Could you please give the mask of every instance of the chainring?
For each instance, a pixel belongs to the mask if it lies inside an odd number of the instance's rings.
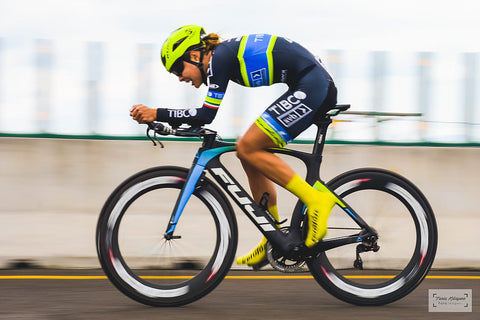
[[[306,271],[305,264],[305,260],[293,260],[285,257],[281,254],[275,251],[270,242],[265,243],[266,256],[268,261],[273,268],[278,271],[286,273],[295,273],[302,272]],[[282,228],[281,231],[288,234],[288,228]]]

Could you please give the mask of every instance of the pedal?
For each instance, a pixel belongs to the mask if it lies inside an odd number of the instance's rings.
[[[266,259],[265,259],[260,262],[256,264],[251,266],[252,267],[254,271],[258,271],[262,268],[268,265],[269,263],[270,262]]]

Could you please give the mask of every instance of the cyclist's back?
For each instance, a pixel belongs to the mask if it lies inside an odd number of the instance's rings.
[[[254,34],[227,40],[219,44],[213,53],[210,68],[211,68],[210,83],[218,86],[209,87],[218,91],[224,91],[229,79],[241,85],[250,87],[267,86],[276,83],[286,83],[289,87],[294,85],[301,76],[315,65],[320,65],[319,61],[307,50],[299,44],[286,38],[274,36],[266,34]],[[217,64],[220,68],[216,68]]]

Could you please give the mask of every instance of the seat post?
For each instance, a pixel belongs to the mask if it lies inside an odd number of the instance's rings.
[[[326,135],[328,127],[332,122],[331,117],[337,115],[341,112],[348,110],[351,106],[348,104],[338,104],[326,112],[322,117],[316,118],[313,123],[318,127],[315,142],[313,149],[313,154],[318,155],[322,155],[325,142],[326,138]]]
[[[315,142],[313,148],[313,154],[318,155],[322,155],[326,138],[326,135],[328,127],[332,122],[330,116],[326,115],[325,117],[314,124],[317,126],[317,132]]]

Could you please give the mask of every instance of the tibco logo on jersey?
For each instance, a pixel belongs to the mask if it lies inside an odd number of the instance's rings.
[[[300,102],[303,100],[307,97],[306,93],[301,91],[297,91],[290,95],[286,99],[278,101],[277,103],[268,108],[269,111],[277,115],[277,119],[286,127],[290,127],[291,126],[300,120],[312,111],[309,107]]]
[[[184,109],[186,110],[181,109],[175,110],[177,109],[169,109],[169,117],[178,118],[186,118],[193,117],[197,114],[197,110],[194,108],[190,109]]]
[[[289,110],[296,105],[300,104],[302,102],[299,100],[304,100],[307,96],[305,92],[299,91],[297,91],[290,95],[285,99],[284,100],[280,100],[276,103],[267,109],[272,112],[273,112],[278,115],[280,115]]]

